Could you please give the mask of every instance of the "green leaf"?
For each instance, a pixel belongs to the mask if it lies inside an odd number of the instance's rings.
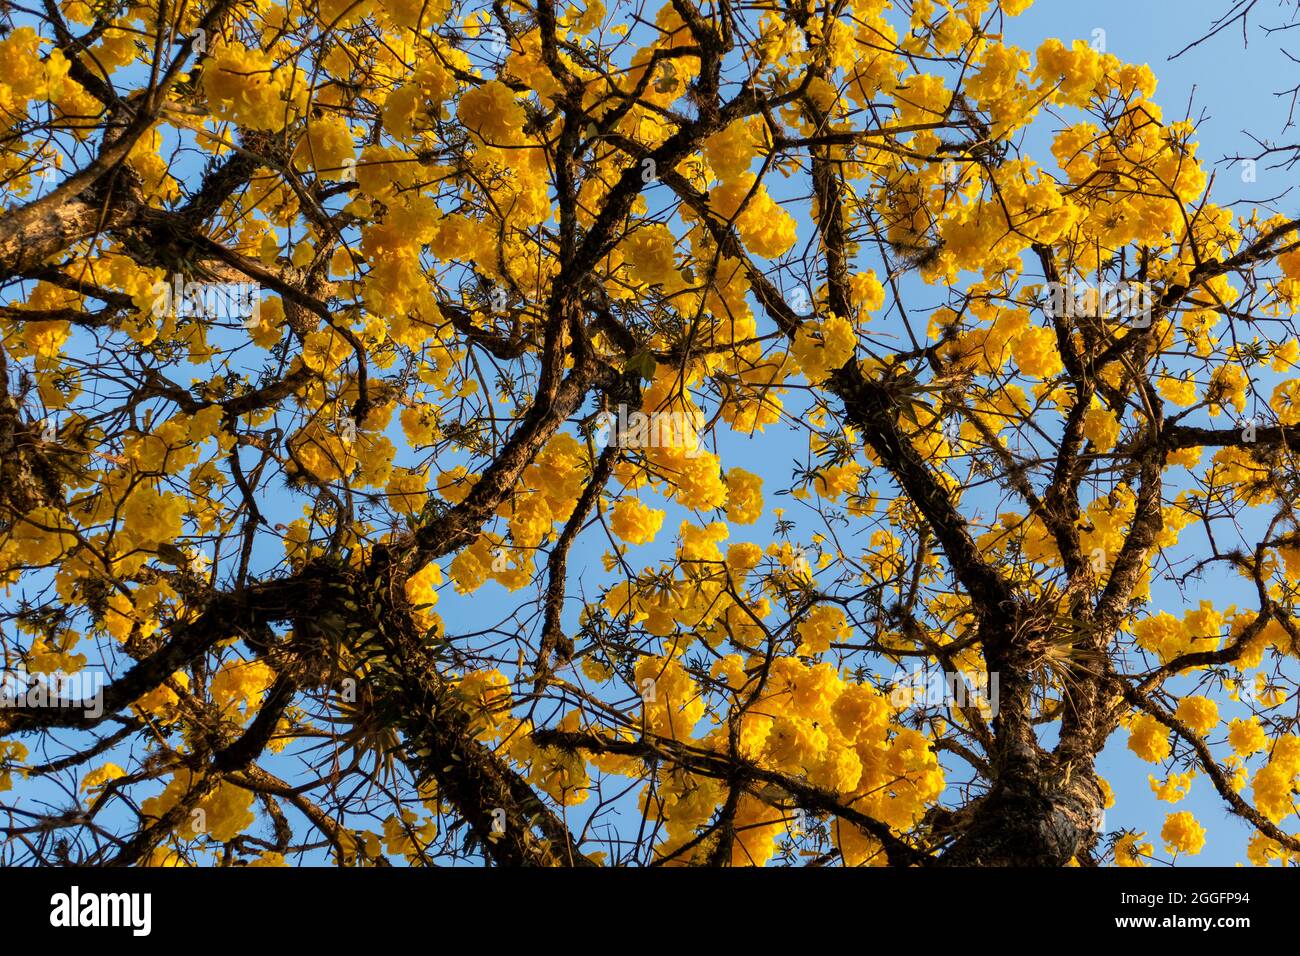
[[[649,381],[654,379],[657,369],[657,363],[652,353],[647,350],[638,353],[628,360],[626,369],[637,373],[643,379]]]

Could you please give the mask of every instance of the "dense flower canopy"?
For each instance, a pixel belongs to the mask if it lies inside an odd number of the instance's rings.
[[[1218,195],[1190,122],[1161,107],[1154,73],[1084,39],[1011,46],[1004,28],[1031,0],[616,3],[213,0],[181,4],[54,0],[0,35],[0,385],[1,824],[4,861],[143,864],[430,863],[459,856],[506,865],[837,863],[855,865],[1143,863],[1197,855],[1212,836],[1188,809],[1171,810],[1158,834],[1105,828],[1113,788],[1096,770],[1113,736],[1150,767],[1152,798],[1175,805],[1199,785],[1252,827],[1251,863],[1298,859],[1296,691],[1300,438],[1300,221]],[[37,699],[58,684],[82,689],[60,705]],[[918,675],[948,675],[938,697]]]

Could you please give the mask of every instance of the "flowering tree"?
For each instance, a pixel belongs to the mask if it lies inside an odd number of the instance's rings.
[[[1254,829],[1251,860],[1292,859],[1300,737],[1293,732],[1300,533],[1297,516],[1299,221],[1215,199],[1188,120],[1165,117],[1150,68],[1122,63],[1093,38],[1020,49],[1003,41],[1004,24],[1030,1],[616,4],[511,0],[475,10],[441,0],[220,0],[196,3],[51,0],[11,19],[0,43],[1,217],[0,565],[5,682],[0,700],[0,819],[5,863],[431,863],[458,855],[502,865],[696,864],[1089,865],[1199,852],[1206,833],[1189,811],[1171,812],[1159,836],[1107,830],[1098,755],[1114,734],[1161,773],[1157,794],[1175,802],[1197,776]]]

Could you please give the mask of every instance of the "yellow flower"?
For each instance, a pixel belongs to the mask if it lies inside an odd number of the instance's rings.
[[[1300,422],[1300,379],[1291,379],[1278,384],[1275,388],[1270,401],[1271,408],[1277,413],[1280,423],[1284,425],[1294,425]]]
[[[1244,371],[1235,364],[1223,364],[1214,369],[1205,397],[1210,415],[1217,416],[1229,402],[1239,414],[1246,408],[1248,380]]]
[[[1149,843],[1137,843],[1146,833],[1127,833],[1116,840],[1114,847],[1114,854],[1116,865],[1120,867],[1143,867],[1147,865],[1141,858],[1152,854],[1153,846]]]
[[[886,731],[890,711],[887,699],[869,685],[851,684],[835,700],[830,709],[837,729],[847,742],[855,742],[875,735],[882,739]]]
[[[679,740],[691,740],[696,725],[704,715],[705,700],[694,680],[677,661],[654,656],[646,656],[639,659],[634,669],[635,687],[641,697],[647,725],[655,734]]]
[[[286,91],[289,76],[276,68],[272,59],[260,50],[249,50],[239,43],[218,41],[212,47],[202,73],[202,81],[210,109],[218,119],[233,121],[248,128],[267,130],[282,128],[293,116]]]
[[[1179,774],[1171,774],[1165,781],[1160,781],[1152,775],[1148,777],[1150,787],[1159,800],[1171,803],[1177,803],[1187,795],[1195,775],[1193,772]]]
[[[1174,404],[1184,407],[1188,407],[1195,404],[1197,394],[1195,381],[1189,378],[1179,378],[1169,375],[1161,375],[1157,382],[1157,388],[1162,397]]]
[[[1059,373],[1063,366],[1057,350],[1055,332],[1050,329],[1038,326],[1030,326],[1018,335],[1012,343],[1012,355],[1017,364],[1025,375],[1037,378],[1049,378]]]
[[[752,161],[758,153],[755,124],[752,119],[742,119],[732,123],[723,130],[708,137],[704,142],[704,153],[709,165],[719,180],[726,181],[734,180],[748,172]]]
[[[173,542],[182,535],[182,519],[187,509],[185,499],[169,493],[161,493],[151,487],[138,487],[128,498],[122,509],[123,528],[140,546],[145,547],[161,542]]]
[[[851,277],[849,282],[850,290],[850,298],[859,309],[865,312],[877,311],[885,302],[885,291],[874,270],[869,270],[864,273],[858,273]]]
[[[1274,371],[1281,372],[1286,371],[1300,362],[1300,342],[1295,339],[1288,339],[1284,342],[1274,345],[1270,350],[1271,359],[1270,368]]]
[[[406,596],[414,608],[430,607],[438,603],[439,597],[436,587],[444,582],[441,568],[436,562],[430,562],[408,578],[405,587]]]
[[[404,407],[400,415],[401,426],[409,444],[413,447],[418,447],[432,444],[438,435],[438,411],[436,406],[420,403]]]
[[[1295,811],[1294,790],[1296,780],[1300,773],[1300,738],[1290,733],[1279,738],[1274,746],[1268,763],[1257,771],[1252,781],[1252,788],[1256,807],[1273,822],[1278,823]]]
[[[251,809],[254,793],[223,780],[196,804],[193,810],[183,815],[175,832],[183,839],[192,840],[206,837],[215,842],[227,842],[252,825],[255,819]],[[161,795],[143,800],[140,808],[145,817],[160,818],[171,809],[194,787],[201,786],[202,781],[189,770],[178,770]]]
[[[761,516],[763,505],[761,477],[736,466],[726,473],[726,482],[728,490],[727,505],[727,516],[729,520],[738,524],[752,524]]]
[[[1195,732],[1203,735],[1215,727],[1219,723],[1218,705],[1211,699],[1201,696],[1192,696],[1181,699],[1174,715]]]
[[[1104,73],[1100,54],[1083,40],[1076,40],[1068,51],[1060,39],[1053,38],[1044,42],[1037,51],[1038,63],[1032,75],[1041,82],[1043,87],[1052,90],[1053,97],[1066,104],[1081,107],[1087,106]]]
[[[755,190],[756,176],[752,173],[745,173],[709,191],[710,203],[716,214],[729,221],[733,219],[747,249],[759,256],[770,259],[779,257],[789,251],[796,241],[796,228],[794,219],[780,206],[773,201],[765,186],[759,184]]]
[[[1230,722],[1228,740],[1235,753],[1244,756],[1263,750],[1267,746],[1268,737],[1257,718],[1252,717],[1245,719],[1235,719]]]
[[[592,655],[588,654],[582,657],[581,667],[584,674],[592,681],[598,683],[603,683],[609,680],[613,673],[612,669]]]
[[[796,335],[791,347],[791,353],[810,383],[815,384],[826,380],[832,372],[844,365],[854,354],[857,342],[856,332],[847,320],[835,315],[830,315],[823,321],[810,320],[803,323]]]
[[[282,853],[266,850],[261,853],[256,859],[248,862],[247,866],[252,867],[266,868],[283,867],[287,866]]]
[[[831,643],[842,642],[851,637],[853,631],[848,625],[845,613],[841,608],[833,605],[821,604],[812,609],[798,627],[798,633],[802,642],[797,652],[801,656],[811,656],[823,653],[830,649]]]
[[[476,134],[480,141],[493,146],[516,144],[522,140],[522,130],[525,120],[525,114],[510,88],[498,80],[491,80],[484,84],[463,94],[457,108],[457,116],[463,125]]]
[[[763,866],[776,852],[775,840],[787,827],[785,813],[747,794],[738,801],[735,822],[735,835],[731,855],[731,865],[736,866]]]
[[[81,786],[81,790],[89,790],[100,787],[112,780],[125,776],[126,772],[119,766],[110,762],[88,773],[83,779]]]
[[[300,142],[295,157],[295,163],[300,169],[309,166],[324,180],[345,181],[355,178],[355,160],[353,136],[344,117],[336,115],[312,119],[309,124],[306,137]]]
[[[756,543],[740,542],[729,546],[726,556],[726,562],[729,568],[735,572],[744,573],[756,567],[762,558],[762,550]]]
[[[236,707],[240,711],[246,711],[253,702],[260,702],[262,696],[275,680],[275,672],[262,661],[245,661],[235,660],[224,665],[211,681],[210,690],[213,700],[223,711],[233,711]]]
[[[676,241],[669,227],[660,223],[641,224],[629,233],[622,247],[628,272],[633,280],[651,285],[660,285],[671,291],[682,287],[684,283],[677,269],[675,255]]]
[[[1093,443],[1097,451],[1104,452],[1111,450],[1114,446],[1120,431],[1120,426],[1115,416],[1110,410],[1099,407],[1095,407],[1088,410],[1084,418],[1083,433],[1086,438]]]
[[[163,722],[170,722],[176,719],[175,707],[179,702],[178,695],[164,682],[133,703],[133,708],[141,713],[146,713]],[[183,670],[172,673],[171,680],[184,689],[189,688],[189,676]]]
[[[1205,830],[1196,820],[1191,812],[1183,811],[1167,815],[1160,834],[1165,843],[1167,852],[1173,853],[1182,852],[1190,854],[1199,854],[1205,843]]]
[[[1153,717],[1146,714],[1139,714],[1130,721],[1128,748],[1144,760],[1151,763],[1159,763],[1168,757],[1171,751],[1168,729]]]
[[[632,544],[646,544],[652,542],[663,523],[665,511],[651,508],[632,498],[624,498],[617,502],[611,510],[610,517],[610,529],[618,537]]]
[[[386,492],[390,504],[396,511],[412,516],[419,513],[427,500],[428,477],[427,472],[403,468],[395,468],[386,488]]]
[[[488,739],[499,734],[499,728],[508,717],[512,699],[508,680],[498,669],[485,669],[468,672],[458,683],[457,692],[475,718],[484,724],[479,734],[480,739]]]

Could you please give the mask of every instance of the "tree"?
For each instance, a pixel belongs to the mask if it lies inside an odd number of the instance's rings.
[[[6,863],[431,863],[458,855],[502,865],[694,864],[1089,865],[1200,851],[1205,829],[1188,811],[1172,812],[1159,836],[1106,830],[1098,753],[1117,732],[1178,793],[1198,774],[1255,830],[1251,860],[1291,859],[1300,738],[1283,706],[1295,684],[1300,536],[1297,515],[1299,220],[1214,199],[1189,119],[1166,119],[1151,74],[1083,40],[1016,49],[1002,31],[1029,0],[882,3],[579,5],[340,2],[61,3],[14,15],[1,41],[3,149],[0,551],[6,679],[0,741]],[[1231,580],[1251,598],[1229,607]]]

